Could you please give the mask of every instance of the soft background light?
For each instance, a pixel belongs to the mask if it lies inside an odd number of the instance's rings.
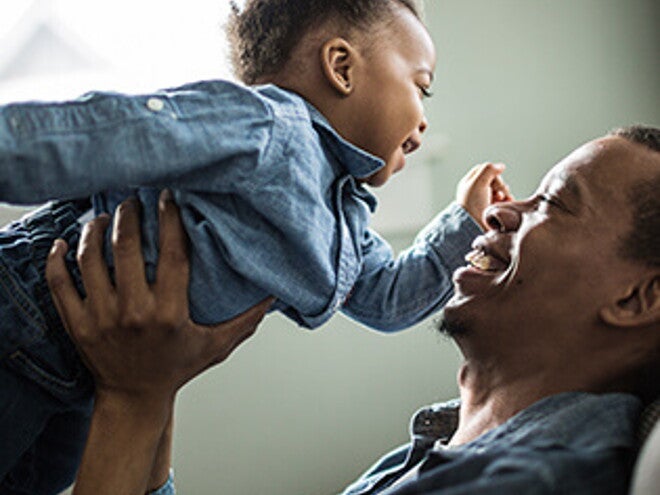
[[[375,223],[399,249],[407,244],[418,227],[452,198],[456,182],[472,164],[489,159],[508,163],[507,178],[518,197],[532,192],[543,172],[571,149],[617,125],[639,122],[660,125],[660,7],[656,0],[426,0],[427,22],[440,54],[433,97],[427,104],[430,127],[424,146],[413,158],[407,170],[378,192],[382,200]],[[435,336],[430,321],[391,337],[367,331],[339,315],[317,332],[304,332],[276,314],[265,321],[257,336],[222,366],[202,376],[182,392],[178,401],[174,462],[181,493],[254,495],[331,494],[341,490],[382,453],[406,440],[408,416],[421,404],[454,396],[457,355],[452,345]],[[118,1],[108,2],[11,0],[0,3],[0,101],[72,97],[93,88],[143,91],[197,79],[227,75],[220,26],[228,8],[228,1]],[[21,22],[46,13],[50,29],[79,50],[59,52],[62,62],[34,50],[7,70],[11,50],[20,51]],[[0,214],[16,216],[18,211],[4,208]]]

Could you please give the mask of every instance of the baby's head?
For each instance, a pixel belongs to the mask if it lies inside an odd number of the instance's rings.
[[[235,75],[246,84],[273,83],[298,93],[316,107],[345,139],[385,161],[386,165],[375,174],[365,179],[370,185],[379,186],[386,182],[393,173],[402,169],[405,163],[404,155],[418,148],[427,125],[421,100],[429,94],[435,66],[435,47],[419,16],[416,0],[246,0],[244,8],[238,9],[235,5],[227,27]]]

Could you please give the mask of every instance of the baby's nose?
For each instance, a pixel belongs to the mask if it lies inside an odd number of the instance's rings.
[[[421,121],[418,128],[418,132],[421,134],[423,134],[426,130],[428,126],[428,122],[425,116],[424,116]]]

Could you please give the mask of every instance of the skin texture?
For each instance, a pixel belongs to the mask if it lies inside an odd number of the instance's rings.
[[[64,263],[65,243],[57,240],[48,261],[46,276],[55,302],[66,328],[95,379],[96,387],[95,406],[87,444],[74,491],[76,495],[97,494],[142,494],[163,484],[167,478],[170,464],[172,415],[176,393],[188,381],[210,367],[225,360],[240,344],[252,335],[272,301],[267,300],[231,321],[207,327],[197,325],[189,319],[187,294],[188,276],[187,240],[176,207],[167,193],[160,200],[160,253],[156,282],[150,286],[146,281],[141,253],[138,206],[134,199],[123,203],[118,210],[113,231],[113,252],[116,264],[116,287],[111,283],[102,254],[103,234],[109,222],[108,217],[101,216],[87,224],[83,232],[78,252],[78,260],[88,298],[82,300],[76,291]]]
[[[649,180],[660,172],[659,154],[619,137],[607,137],[586,144],[556,165],[545,177],[536,193],[529,199],[496,204],[485,210],[484,219],[490,231],[475,240],[474,247],[491,255],[489,271],[468,265],[454,273],[456,292],[444,310],[445,324],[454,337],[466,359],[458,375],[463,402],[461,426],[451,443],[457,444],[469,441],[542,397],[563,391],[580,390],[599,392],[633,390],[636,370],[645,363],[656,361],[660,347],[660,270],[622,257],[620,253],[620,240],[632,229],[633,213],[628,196],[631,187],[642,179]]]

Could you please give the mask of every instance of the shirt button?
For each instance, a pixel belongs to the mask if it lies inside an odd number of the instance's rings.
[[[161,111],[164,107],[164,104],[162,100],[158,98],[149,98],[146,105],[148,109],[152,111],[157,112]]]

